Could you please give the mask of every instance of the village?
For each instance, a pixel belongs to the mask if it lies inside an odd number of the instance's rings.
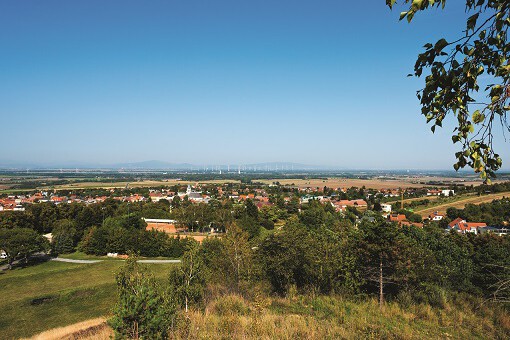
[[[24,194],[0,196],[0,213],[9,211],[22,212],[30,205],[43,203],[56,205],[65,204],[75,204],[92,205],[111,200],[128,204],[153,203],[164,202],[168,204],[169,217],[173,208],[183,201],[196,205],[205,205],[220,201],[228,201],[240,206],[250,200],[259,211],[269,210],[276,205],[294,205],[298,213],[312,202],[318,202],[332,207],[336,213],[343,214],[355,211],[356,220],[360,221],[374,211],[389,221],[402,226],[413,226],[421,228],[431,223],[439,224],[445,217],[447,213],[436,211],[424,217],[414,213],[411,207],[404,208],[404,198],[414,200],[431,198],[450,198],[455,196],[455,190],[450,188],[413,188],[391,189],[349,188],[308,187],[304,188],[285,186],[274,183],[267,185],[258,184],[248,185],[235,185],[230,184],[216,185],[195,183],[195,185],[175,186],[168,188],[149,188],[130,190],[109,189],[107,194],[102,189],[100,194],[85,194],[80,190],[68,191],[47,190]],[[183,222],[175,218],[154,218],[154,216],[141,216],[147,225],[146,229],[161,231],[173,237],[186,236],[201,242],[208,237],[218,237],[225,230],[211,225],[200,226],[200,232],[194,232]],[[449,220],[447,224],[440,224],[446,232],[454,230],[460,233],[472,233],[476,234],[488,232],[503,235],[508,233],[507,225],[488,225],[484,222],[470,221],[457,217]],[[46,235],[51,241],[51,233]]]

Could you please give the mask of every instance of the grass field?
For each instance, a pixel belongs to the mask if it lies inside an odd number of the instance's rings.
[[[30,336],[48,329],[64,326],[93,318],[104,316],[109,314],[116,298],[115,274],[122,265],[123,261],[108,261],[92,264],[82,264],[64,263],[51,261],[38,264],[25,268],[21,268],[0,272],[0,290],[1,294],[0,305],[0,339],[13,339]],[[166,279],[172,264],[155,264],[148,266],[156,277],[162,280]]]
[[[415,212],[425,217],[437,211],[444,214],[448,208],[453,207],[453,208],[462,209],[468,204],[473,204],[477,205],[479,204],[492,202],[494,200],[501,199],[504,197],[510,197],[510,192],[505,192],[503,193],[491,194],[480,196],[475,196],[454,198],[449,202],[437,204],[429,205],[426,207],[416,209]]]

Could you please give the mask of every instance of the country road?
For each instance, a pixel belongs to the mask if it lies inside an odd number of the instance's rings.
[[[92,264],[102,262],[105,260],[87,260],[73,259],[59,258],[61,257],[52,258],[45,254],[36,254],[31,258],[46,258],[51,261],[70,263],[81,264]],[[162,264],[175,263],[179,263],[182,261],[178,259],[144,259],[136,261],[140,263],[153,264]],[[4,271],[8,269],[8,264],[0,265],[0,271]],[[24,260],[22,259],[13,261],[13,266]],[[122,259],[117,260],[112,261],[126,261]]]
[[[82,264],[89,264],[96,263],[104,261],[105,260],[86,260],[70,259],[62,258],[56,257],[58,258],[52,258],[51,261]],[[136,261],[139,263],[157,264],[172,263],[180,263],[181,261],[182,260],[174,259],[144,259]],[[122,259],[118,259],[120,260],[112,260],[115,261],[126,261]]]

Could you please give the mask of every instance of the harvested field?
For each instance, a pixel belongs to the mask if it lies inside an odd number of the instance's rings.
[[[494,200],[501,199],[505,197],[510,197],[510,192],[505,192],[503,193],[491,194],[487,195],[471,197],[462,199],[455,201],[421,209],[417,209],[416,213],[417,213],[425,217],[437,211],[444,214],[448,208],[452,207],[453,208],[462,209],[468,204],[474,204],[476,205],[484,203],[489,203]]]
[[[203,184],[213,184],[236,183],[241,183],[236,180],[219,180],[197,181],[184,181],[173,179],[168,180],[154,181],[155,180],[138,181],[126,182],[128,181],[120,182],[84,182],[50,186],[44,186],[36,188],[38,189],[54,189],[61,190],[84,189],[97,189],[99,188],[106,189],[125,188],[127,184],[130,188],[151,187],[181,185],[185,185],[192,184],[190,185]]]
[[[257,182],[261,182],[267,184],[278,182],[282,185],[289,185],[300,188],[321,188],[325,186],[332,188],[340,188],[361,187],[365,186],[366,188],[379,189],[419,188],[430,186],[430,185],[421,184],[431,181],[444,182],[450,184],[457,184],[472,185],[476,186],[482,184],[482,180],[467,180],[460,178],[432,177],[412,177],[406,178],[404,177],[397,179],[374,178],[368,179],[335,178],[319,179],[281,179],[257,180]]]

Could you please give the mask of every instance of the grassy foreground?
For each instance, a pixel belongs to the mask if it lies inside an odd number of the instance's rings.
[[[396,303],[387,303],[381,311],[376,300],[369,299],[357,302],[344,300],[338,297],[323,297],[269,298],[264,301],[249,302],[237,295],[227,295],[211,300],[203,311],[192,311],[182,317],[177,328],[171,335],[171,339],[507,339],[510,335],[510,315],[489,307],[475,308],[473,302],[457,299],[448,303],[440,308],[433,308],[428,305],[415,305],[404,308]],[[92,328],[83,327],[89,323],[78,324],[68,327],[45,332],[46,340],[50,334],[66,335],[74,339],[109,339],[113,332],[103,322],[99,327],[91,319]]]
[[[122,261],[108,261],[92,264],[82,264],[64,263],[51,261],[24,268],[20,268],[2,272],[0,276],[0,291],[1,295],[0,304],[1,315],[0,320],[0,339],[13,339],[30,336],[48,329],[67,325],[109,314],[116,299],[115,274],[123,263]],[[155,264],[149,266],[156,276],[161,279],[167,279],[171,264]]]
[[[393,302],[387,303],[382,310],[374,299],[347,300],[337,296],[306,296],[296,295],[286,298],[269,297],[262,295],[249,300],[237,295],[227,294],[215,294],[207,300],[203,309],[194,311],[182,316],[172,337],[178,339],[352,339],[422,339],[426,338],[479,339],[510,339],[510,314],[498,305],[480,305],[480,300],[468,296],[458,295],[445,299],[440,306],[434,307],[424,304],[411,304],[406,306]],[[80,264],[48,262],[0,274],[0,288],[2,295],[0,302],[0,339],[13,339],[32,336],[45,331],[44,338],[49,339],[48,334],[74,334],[69,338],[80,339],[108,339],[112,332],[99,317],[108,317],[116,298],[114,275],[122,265],[123,261],[105,261],[93,264]],[[156,264],[149,267],[158,279],[165,280],[172,264]]]

